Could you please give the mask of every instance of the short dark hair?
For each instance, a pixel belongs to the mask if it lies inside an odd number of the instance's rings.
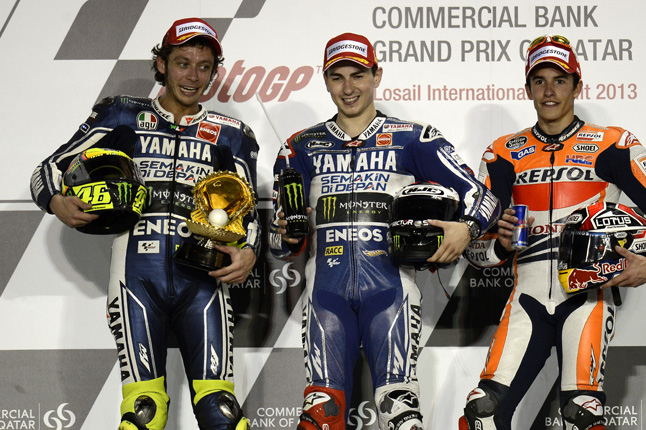
[[[569,75],[572,75],[573,79],[573,86],[576,87],[580,81],[580,77],[576,73],[572,73]],[[534,71],[539,69],[537,68],[542,66],[540,65],[531,72],[530,73],[526,79],[526,85],[531,88],[531,77]]]
[[[375,76],[378,69],[379,68],[377,64],[374,64],[370,69],[374,77],[374,74]],[[324,72],[324,76],[327,77],[327,74],[330,69],[328,69]]]
[[[165,75],[159,71],[156,60],[158,57],[167,64],[172,50],[177,47],[194,46],[206,47],[210,49],[214,56],[215,60],[213,74],[217,73],[218,68],[223,64],[224,58],[218,55],[208,38],[199,36],[201,37],[193,37],[185,43],[181,45],[168,45],[164,47],[157,45],[151,50],[153,55],[153,63],[151,68],[154,72],[155,81],[160,83],[162,86],[165,85]]]

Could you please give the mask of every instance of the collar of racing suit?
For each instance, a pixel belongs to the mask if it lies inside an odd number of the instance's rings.
[[[383,124],[383,120],[388,117],[378,110],[377,109],[375,117],[371,120],[369,124],[363,132],[356,136],[351,136],[346,133],[339,127],[337,122],[338,114],[336,114],[329,120],[326,122],[333,122],[338,128],[338,133],[333,132],[339,139],[344,140],[361,140],[366,139],[378,131],[379,128],[375,126],[375,121],[379,119],[379,125]]]
[[[568,139],[572,136],[580,129],[584,126],[584,122],[575,115],[573,120],[561,133],[554,135],[550,135],[543,132],[537,122],[532,128],[532,133],[535,138],[544,143],[548,144],[559,143],[563,142]]]
[[[176,122],[173,114],[170,112],[164,109],[159,101],[159,96],[152,101],[152,105],[156,113],[157,113],[163,118],[170,123],[175,124],[181,126],[189,126],[197,123],[205,119],[208,115],[208,111],[202,105],[198,105],[200,110],[194,115],[189,115],[183,116],[180,120]]]

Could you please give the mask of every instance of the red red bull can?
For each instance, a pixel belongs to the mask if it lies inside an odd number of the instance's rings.
[[[528,215],[528,209],[527,205],[513,205],[512,208],[515,212],[515,215],[519,220],[515,223],[512,235],[512,249],[519,250],[527,248],[528,244],[528,227],[527,223]]]

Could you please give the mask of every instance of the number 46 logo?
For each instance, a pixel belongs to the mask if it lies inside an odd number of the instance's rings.
[[[92,204],[94,210],[104,209],[108,209],[113,207],[111,196],[107,184],[104,182],[99,182],[73,187],[74,194],[84,201],[84,202]]]

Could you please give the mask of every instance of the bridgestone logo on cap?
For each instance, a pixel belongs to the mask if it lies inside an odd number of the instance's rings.
[[[552,46],[547,46],[540,49],[531,55],[530,60],[530,64],[533,64],[537,61],[546,57],[557,57],[562,59],[565,63],[569,63],[569,58],[570,52],[567,50]]]
[[[189,23],[183,24],[176,29],[177,37],[179,39],[184,35],[188,33],[204,33],[216,39],[216,36],[210,28],[199,22],[193,22]]]
[[[353,41],[340,41],[328,47],[327,52],[327,58],[329,59],[338,54],[344,52],[349,52],[358,54],[364,57],[368,57],[368,48],[365,44]]]

